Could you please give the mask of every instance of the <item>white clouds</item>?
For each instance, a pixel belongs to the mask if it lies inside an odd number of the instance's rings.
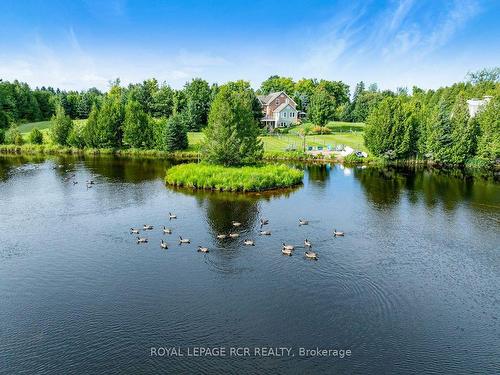
[[[191,78],[204,75],[209,69],[217,69],[230,65],[227,59],[199,51],[193,53],[185,49],[178,51],[173,51],[168,55],[162,52],[152,55],[131,48],[126,50],[111,50],[100,54],[89,52],[81,44],[74,30],[70,28],[66,34],[57,42],[57,46],[48,44],[41,36],[37,36],[31,45],[24,48],[22,53],[7,57],[0,57],[0,77],[7,80],[12,80],[16,79],[27,82],[33,86],[51,86],[63,89],[74,89],[79,90],[95,86],[101,89],[106,89],[110,80],[119,77],[124,84],[141,81],[148,78],[155,77],[160,81],[164,80],[176,87],[180,87]]]
[[[342,79],[352,85],[359,80],[379,82],[381,87],[394,88],[398,86],[415,84],[427,87],[435,87],[462,79],[469,68],[472,61],[463,58],[460,47],[455,55],[441,53],[464,27],[479,14],[480,8],[475,0],[457,0],[450,4],[423,3],[412,0],[402,0],[393,3],[387,8],[375,12],[372,7],[369,12],[363,7],[353,7],[343,10],[342,14],[333,14],[332,21],[322,26],[328,30],[324,35],[309,42],[304,49],[304,74],[332,79]],[[442,70],[437,69],[438,65]]]
[[[340,6],[332,13],[330,21],[320,24],[310,23],[306,29],[287,28],[270,46],[265,40],[242,40],[239,46],[220,51],[217,41],[212,43],[220,52],[208,47],[200,49],[187,42],[182,50],[170,47],[167,39],[162,47],[156,47],[154,52],[148,52],[148,46],[135,44],[105,45],[96,40],[89,44],[78,38],[78,30],[71,28],[48,43],[41,35],[15,54],[6,49],[0,57],[0,77],[8,80],[19,79],[34,86],[49,85],[66,89],[81,89],[93,86],[106,90],[109,80],[119,77],[123,83],[138,82],[151,77],[166,81],[174,87],[180,87],[191,78],[201,77],[212,82],[222,82],[238,79],[250,80],[256,86],[269,75],[276,74],[291,76],[296,79],[303,77],[312,77],[343,80],[352,85],[361,80],[379,83],[383,89],[416,84],[425,87],[435,87],[461,79],[470,70],[489,62],[467,54],[467,45],[452,48],[453,53],[442,53],[444,49],[450,49],[457,36],[481,11],[475,0],[459,0],[449,3],[408,0],[394,1],[381,10],[376,2],[361,2]],[[124,2],[109,2],[108,14],[125,17]]]

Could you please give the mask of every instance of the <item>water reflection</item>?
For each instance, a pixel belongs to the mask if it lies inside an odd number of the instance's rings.
[[[95,174],[101,175],[107,177],[110,181],[117,182],[124,182],[137,183],[164,178],[166,169],[172,166],[175,162],[165,159],[131,158],[126,158],[122,157],[118,158],[111,156],[95,156],[93,157],[87,157],[83,160],[84,166]]]
[[[332,168],[332,164],[309,164],[311,165],[306,165],[304,166],[308,173],[307,174],[308,180],[314,182],[328,182],[330,173]]]
[[[431,209],[440,204],[445,210],[452,211],[465,201],[485,207],[489,206],[494,209],[500,208],[500,192],[499,185],[480,177],[474,177],[462,171],[454,170],[455,171],[422,168],[416,169],[387,167],[383,168],[376,168],[354,169],[354,176],[359,182],[368,200],[376,205],[391,207],[398,204],[404,194],[410,203],[416,204],[422,201]]]
[[[168,187],[173,191],[195,197],[197,203],[205,215],[213,241],[221,247],[231,247],[232,244],[236,245],[242,240],[244,236],[255,237],[260,229],[260,219],[262,216],[260,208],[260,203],[269,201],[279,198],[287,198],[295,191],[301,188],[284,189],[273,191],[269,191],[258,193],[239,193],[221,192],[201,191],[184,188]],[[236,238],[218,239],[217,234],[227,234],[236,232],[240,233],[240,237]],[[232,223],[234,221],[240,222],[242,226],[235,228]]]

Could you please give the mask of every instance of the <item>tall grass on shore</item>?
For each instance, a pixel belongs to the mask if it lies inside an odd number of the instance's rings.
[[[215,165],[190,163],[175,166],[167,170],[165,180],[167,184],[200,189],[205,189],[223,191],[239,191],[244,192],[259,191],[289,187],[302,183],[303,172],[297,169],[281,165],[272,165],[239,167],[224,167]]]

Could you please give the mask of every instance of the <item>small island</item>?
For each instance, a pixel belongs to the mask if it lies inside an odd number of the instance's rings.
[[[255,102],[255,96],[248,82],[238,81],[228,83],[221,86],[211,106],[208,118],[208,125],[204,132],[204,138],[201,149],[202,162],[197,164],[193,163],[174,166],[167,170],[165,180],[168,185],[223,191],[251,192],[290,187],[302,183],[303,171],[284,165],[261,165],[264,151],[262,142],[259,138],[259,127],[254,114]]]
[[[302,183],[303,172],[297,169],[281,165],[273,165],[234,167],[226,167],[208,164],[198,164],[190,163],[188,164],[180,164],[167,170],[166,180],[167,184],[175,186],[222,191],[251,192],[290,187]]]

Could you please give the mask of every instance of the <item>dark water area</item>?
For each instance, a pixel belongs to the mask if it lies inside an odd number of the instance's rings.
[[[287,191],[248,195],[199,192],[167,188],[162,180],[169,162],[150,159],[82,158],[34,158],[0,157],[0,374],[187,373],[356,373],[429,373],[442,374],[500,373],[500,184],[491,180],[442,171],[343,167],[339,165],[304,165],[304,185]],[[351,356],[301,356],[300,348],[350,350]],[[196,347],[210,348],[225,347],[226,356],[187,356]],[[152,224],[155,230],[141,232],[150,242],[138,245],[129,228]],[[151,356],[151,348],[176,347],[183,356]],[[316,261],[305,260],[303,244],[307,237],[320,258]],[[282,348],[291,348],[281,356],[261,356],[254,348]],[[260,217],[268,217],[271,236],[258,235]],[[250,356],[230,356],[230,347],[249,347]],[[282,241],[297,246],[290,258],[280,253]],[[219,240],[216,234],[240,231],[240,238]],[[178,235],[192,239],[190,244],[178,245]],[[207,246],[211,252],[204,254],[196,251],[198,245]],[[345,237],[333,237],[333,229],[345,231]],[[173,234],[163,235],[162,225],[172,228]],[[309,219],[309,225],[298,226],[298,218]],[[244,239],[255,239],[255,246],[244,246]],[[232,228],[232,219],[243,223],[239,229]],[[169,221],[168,212],[176,212],[178,219]],[[162,238],[170,247],[164,251],[159,245]],[[87,179],[95,179],[95,185],[87,189]]]

